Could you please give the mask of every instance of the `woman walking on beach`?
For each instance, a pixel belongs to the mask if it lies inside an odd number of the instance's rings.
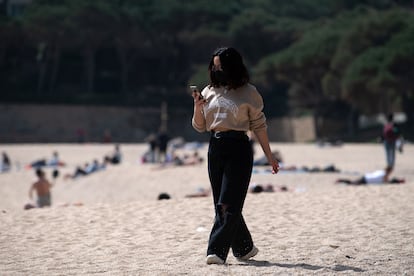
[[[224,264],[231,248],[234,256],[240,260],[247,260],[256,255],[258,251],[254,244],[250,233],[242,215],[242,210],[248,189],[252,171],[253,161],[253,151],[246,132],[249,130],[253,131],[264,152],[272,168],[272,173],[277,173],[279,169],[278,161],[274,159],[270,148],[265,117],[262,111],[263,107],[263,101],[261,96],[253,85],[249,84],[249,76],[241,55],[233,48],[219,48],[213,54],[208,69],[210,76],[210,83],[200,92],[195,90],[192,95],[194,99],[194,112],[192,120],[193,127],[199,132],[210,131],[211,135],[208,152],[208,172],[213,194],[215,213],[215,221],[210,234],[207,252],[207,264]]]

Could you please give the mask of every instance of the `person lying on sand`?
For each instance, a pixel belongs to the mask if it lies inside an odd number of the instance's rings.
[[[188,194],[184,196],[187,198],[204,197],[206,197],[210,196],[211,192],[211,190],[210,189],[206,189],[201,187],[199,188],[198,188],[197,192],[192,194]]]
[[[377,171],[367,173],[365,174],[361,177],[353,180],[351,179],[340,178],[335,181],[335,183],[343,183],[349,185],[356,185],[377,184],[398,184],[405,183],[405,179],[399,178],[395,178],[388,179],[387,175],[385,170],[375,170]]]
[[[60,160],[58,152],[54,151],[53,154],[52,158],[48,160],[46,159],[41,159],[34,161],[28,165],[27,164],[27,169],[32,169],[30,168],[36,169],[44,167],[52,167],[54,168],[59,167],[63,167],[67,164],[64,162],[63,162]]]
[[[341,171],[332,164],[330,164],[324,167],[320,167],[316,166],[311,167],[305,166],[299,167],[295,165],[286,165],[283,161],[281,153],[278,151],[273,151],[272,154],[276,160],[278,160],[280,168],[281,171],[298,172],[307,172],[311,173],[322,172],[339,172]],[[267,166],[269,165],[267,160],[265,156],[262,157],[254,161],[253,165],[256,166]]]
[[[169,161],[164,162],[154,169],[161,169],[171,167],[188,166],[202,164],[204,160],[204,158],[199,156],[199,154],[196,150],[192,155],[186,154],[185,153],[182,157],[174,153],[171,158],[171,160]]]
[[[84,176],[89,175],[96,172],[101,171],[106,169],[106,164],[107,162],[105,160],[100,164],[97,159],[94,159],[92,163],[85,163],[84,167],[78,166],[76,167],[74,172],[72,174],[70,173],[65,174],[64,177],[65,180],[70,179],[76,179],[82,176]]]
[[[267,160],[266,156],[264,156],[258,159],[254,160],[253,165],[256,166],[268,166],[269,164],[268,160]],[[283,159],[281,153],[278,151],[272,151],[272,154],[275,159],[280,163],[283,163]]]
[[[275,188],[272,184],[268,184],[264,185],[255,183],[251,183],[249,187],[249,191],[252,193],[271,192],[273,192],[277,191],[284,192],[288,191],[288,188],[285,186],[281,186],[276,189]]]

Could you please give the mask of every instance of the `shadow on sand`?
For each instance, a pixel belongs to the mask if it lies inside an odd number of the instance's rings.
[[[363,272],[364,272],[364,270],[360,268],[356,267],[341,265],[336,265],[332,267],[331,267],[312,265],[304,263],[295,264],[275,263],[270,262],[266,261],[250,260],[242,263],[240,265],[244,266],[248,266],[267,267],[274,266],[288,268],[300,268],[308,270],[312,270],[314,271],[322,269],[327,269],[332,270],[336,272],[346,271]]]

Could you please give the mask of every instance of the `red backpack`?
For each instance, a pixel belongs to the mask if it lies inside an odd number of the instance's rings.
[[[399,136],[399,131],[397,127],[392,123],[387,123],[384,127],[383,132],[383,136],[384,140],[391,142],[392,142],[396,141]]]

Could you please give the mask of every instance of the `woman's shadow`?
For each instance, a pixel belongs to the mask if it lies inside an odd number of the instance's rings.
[[[342,271],[348,271],[348,270],[356,272],[364,272],[364,270],[360,268],[356,267],[340,265],[336,265],[332,267],[331,267],[312,265],[304,263],[293,264],[277,263],[267,261],[253,260],[249,260],[239,264],[239,265],[246,266],[268,267],[274,266],[286,268],[300,268],[308,270],[312,270],[314,271],[322,269],[329,269],[337,272]]]

